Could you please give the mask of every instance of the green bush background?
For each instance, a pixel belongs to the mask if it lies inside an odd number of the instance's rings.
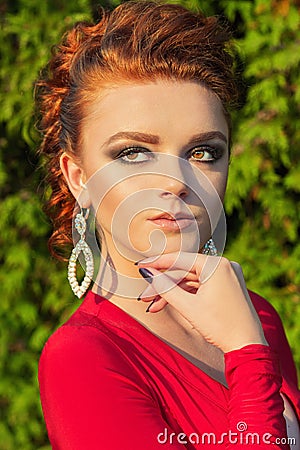
[[[41,210],[41,188],[42,176],[35,153],[39,137],[34,127],[33,104],[33,82],[49,57],[51,45],[57,42],[63,31],[73,23],[96,15],[98,3],[85,0],[72,1],[52,0],[1,0],[0,5],[1,44],[0,140],[0,288],[0,450],[13,450],[50,449],[40,408],[37,381],[37,363],[43,344],[56,327],[65,320],[78,305],[66,283],[66,267],[53,261],[49,256],[46,242],[51,228]],[[235,31],[247,87],[247,101],[245,107],[234,116],[234,142],[226,204],[228,219],[228,241],[226,256],[241,262],[249,287],[268,298],[282,317],[298,368],[300,364],[299,336],[300,302],[299,288],[300,274],[300,246],[299,242],[300,208],[300,164],[299,160],[300,136],[299,116],[300,102],[300,7],[298,1],[286,0],[214,0],[184,1],[180,2],[191,9],[200,8],[208,14],[221,14],[227,18]],[[106,1],[101,4],[108,7],[120,3]]]

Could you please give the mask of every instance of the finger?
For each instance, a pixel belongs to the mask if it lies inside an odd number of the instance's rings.
[[[198,282],[200,280],[195,272],[193,272],[185,270],[177,270],[179,269],[173,270],[174,269],[170,270],[167,270],[163,272],[175,281],[176,279],[179,283],[179,281],[184,279],[186,280]]]
[[[169,253],[153,258],[149,258],[142,260],[137,263],[139,267],[145,267],[147,266],[152,267],[158,270],[166,270],[171,271],[178,269],[186,271],[182,275],[182,279],[186,277],[188,273],[194,273],[197,278],[201,280],[201,283],[206,283],[214,273],[222,258],[221,256],[210,256],[197,253],[177,252],[175,253]]]
[[[186,291],[192,293],[196,293],[198,290],[200,286],[199,282],[187,281],[183,281],[177,285]]]
[[[190,272],[187,272],[183,270],[168,270],[163,273],[165,273],[177,284],[178,284],[184,280],[186,281],[195,282],[199,282],[198,276],[194,273]],[[145,267],[140,267],[139,270],[140,273],[148,282],[147,277],[147,270],[149,270]],[[151,289],[147,291],[151,294],[152,294]]]
[[[159,295],[168,303],[170,304],[182,314],[185,315],[185,311],[188,311],[188,304],[190,299],[194,299],[194,295],[187,292],[176,284],[176,282],[164,273],[162,273],[152,267],[150,270],[153,275],[152,278],[151,285],[157,293]],[[151,312],[153,311],[154,305],[148,310]]]
[[[147,266],[156,268],[158,270],[170,270],[179,269],[183,270],[188,271],[193,268],[199,256],[203,256],[205,260],[208,255],[201,255],[193,253],[181,252],[175,252],[171,253],[167,253],[156,257],[147,258],[138,262],[137,265],[141,267]]]
[[[151,307],[151,312],[156,312],[161,310],[166,306],[167,302],[166,300],[156,293],[152,287],[152,285],[151,284],[148,288],[139,295],[138,300],[141,301],[149,303],[155,303],[155,306]],[[195,294],[197,291],[199,287],[199,283],[193,282],[184,282],[186,281],[179,283],[179,287],[180,287],[186,291]]]
[[[159,296],[157,296],[149,305],[146,310],[146,312],[156,313],[164,309],[168,303],[167,301]]]
[[[152,284],[149,284],[143,292],[139,295],[138,299],[141,300],[148,302],[148,301],[152,301],[157,295],[157,293],[153,287]]]
[[[138,262],[138,267],[152,267],[158,270],[165,270],[172,271],[176,269],[185,270],[185,274],[182,275],[182,279],[186,277],[188,273],[194,273],[197,278],[201,280],[201,284],[207,282],[214,273],[222,258],[221,256],[210,256],[202,254],[183,252],[168,253],[155,258],[150,258],[142,260]]]
[[[157,312],[163,309],[167,304],[166,300],[162,299],[160,295],[158,295],[152,287],[152,284],[151,284],[139,295],[138,300],[149,303],[147,307],[146,312],[149,312],[151,308],[151,312]]]

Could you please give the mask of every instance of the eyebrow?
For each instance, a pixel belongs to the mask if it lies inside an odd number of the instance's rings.
[[[228,142],[226,137],[222,132],[218,131],[208,131],[210,132],[205,132],[197,134],[193,136],[192,137],[189,142],[189,144],[201,141],[217,139],[219,139],[223,141],[227,144]]]
[[[119,132],[111,136],[105,143],[105,145],[109,145],[117,141],[124,139],[131,140],[135,140],[141,142],[153,144],[159,144],[160,140],[158,136],[150,134],[138,132],[131,132],[127,131],[129,132]]]
[[[117,141],[124,139],[137,141],[151,144],[156,145],[160,143],[160,139],[158,136],[151,134],[139,132],[123,131],[125,132],[119,132],[113,135],[106,141],[104,145],[109,145]],[[219,139],[223,141],[227,144],[227,140],[225,136],[222,132],[218,131],[208,131],[210,132],[205,132],[194,135],[190,140],[188,144],[192,144],[196,142],[208,140]]]

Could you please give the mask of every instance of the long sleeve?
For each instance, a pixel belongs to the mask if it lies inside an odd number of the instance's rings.
[[[233,433],[227,440],[227,448],[244,449],[250,443],[255,447],[262,449],[270,448],[271,443],[273,449],[289,449],[287,443],[286,424],[283,415],[284,405],[280,393],[282,381],[278,357],[268,346],[254,344],[225,354],[226,377],[228,382],[230,396],[229,405],[229,428]]]

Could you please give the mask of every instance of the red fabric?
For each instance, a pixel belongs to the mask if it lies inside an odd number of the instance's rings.
[[[266,301],[255,294],[250,293],[254,305],[261,319],[270,348],[262,345],[251,345],[224,355],[228,388],[215,381],[118,307],[89,291],[83,303],[67,323],[57,330],[45,345],[39,364],[39,375],[41,399],[50,440],[53,450],[157,450],[202,449],[219,447],[229,449],[252,448],[270,448],[270,444],[262,441],[286,437],[285,422],[282,415],[283,405],[279,391],[282,382],[282,391],[290,400],[296,412],[300,417],[300,396],[297,387],[296,373],[290,350],[278,315]],[[259,434],[259,445],[251,445],[245,443],[247,432]],[[289,449],[285,444],[273,444],[272,449]],[[248,430],[242,431],[245,423]],[[273,434],[272,438],[265,434]]]

